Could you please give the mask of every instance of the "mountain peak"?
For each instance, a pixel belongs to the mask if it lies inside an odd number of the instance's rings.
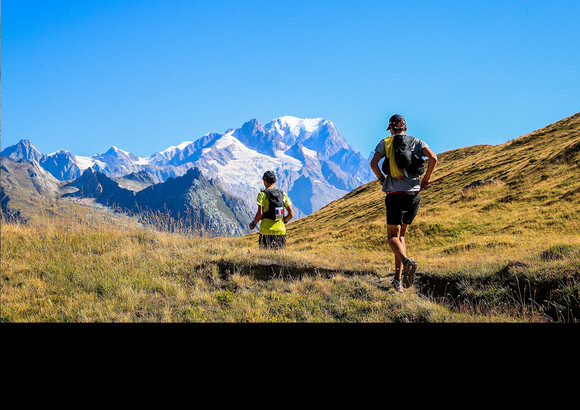
[[[115,146],[111,146],[111,147],[107,152],[106,150],[105,154],[110,154],[108,155],[114,154],[123,153],[127,154],[127,152],[123,150],[122,150]]]
[[[63,149],[61,149],[57,151],[50,154],[46,155],[47,157],[51,156],[62,157],[74,158],[76,156],[71,152],[70,151]]]
[[[329,122],[323,118],[301,118],[293,116],[283,116],[275,119],[269,123],[279,124],[287,126],[292,129],[297,129],[301,128],[307,131],[312,132],[322,124],[320,123]]]
[[[89,167],[85,169],[81,175],[81,177],[87,178],[91,176],[92,175],[96,175],[97,170],[96,172],[93,168]]]
[[[277,118],[266,124],[265,129],[276,132],[281,134],[286,133],[290,133],[297,137],[301,134],[310,134],[329,121],[322,118],[300,118],[292,116],[283,116],[278,118]]]
[[[255,118],[243,124],[242,127],[233,131],[232,135],[248,148],[254,149],[261,153],[268,155],[273,155],[277,150],[281,150],[283,147],[282,141],[280,137],[264,129],[260,123]]]
[[[309,118],[303,119],[291,116],[284,116],[276,119],[267,124],[264,129],[282,138],[284,143],[291,146],[300,141],[304,147],[320,152],[322,158],[328,158],[342,149],[349,149],[349,145],[332,122],[323,118]]]
[[[265,131],[261,124],[259,123],[257,119],[253,118],[252,119],[248,121],[242,125],[241,130],[242,132],[247,134],[248,133],[254,134],[258,132],[260,133],[264,133]]]
[[[19,143],[17,144],[20,144],[24,146],[34,147],[30,140],[26,139],[20,139]]]
[[[18,143],[3,150],[0,154],[0,156],[10,157],[15,160],[19,160],[32,161],[30,160],[38,161],[42,158],[42,154],[34,147],[30,140],[25,139],[21,139]]]
[[[91,168],[87,168],[79,177],[70,182],[63,186],[67,187],[73,187],[79,190],[75,192],[64,195],[67,196],[81,196],[94,198],[98,198],[102,195],[103,191],[103,187],[98,179],[97,172]]]
[[[106,157],[117,159],[123,161],[128,161],[126,160],[134,161],[138,161],[140,160],[136,155],[121,149],[115,146],[113,146],[103,154],[94,156],[94,157],[107,163],[111,161]]]

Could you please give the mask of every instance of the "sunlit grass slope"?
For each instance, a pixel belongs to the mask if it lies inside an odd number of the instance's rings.
[[[542,261],[541,254],[554,246],[565,245],[580,246],[580,113],[529,134],[499,145],[480,145],[458,149],[438,154],[439,161],[433,179],[464,168],[463,174],[454,174],[423,191],[420,211],[407,236],[409,255],[419,261],[421,271],[441,273],[468,270],[483,272],[511,261]],[[315,252],[324,260],[329,259],[341,263],[352,258],[358,261],[364,260],[386,275],[392,271],[392,256],[385,241],[386,235],[384,195],[377,182],[371,182],[357,189],[313,214],[288,225],[288,239],[290,248]],[[559,263],[570,265],[571,261],[550,261],[552,268]],[[488,181],[477,187],[467,187],[475,181]]]
[[[26,224],[3,222],[1,229],[1,277],[0,322],[332,322],[478,322],[523,320],[500,312],[496,314],[474,314],[454,311],[426,298],[420,298],[413,294],[396,294],[373,273],[323,270],[317,260],[301,252],[264,252],[235,240],[202,238],[182,232],[169,233],[148,229],[120,216],[103,214],[98,209],[79,206],[66,202]]]

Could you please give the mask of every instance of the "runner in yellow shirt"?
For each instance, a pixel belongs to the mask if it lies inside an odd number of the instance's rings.
[[[249,225],[250,229],[254,229],[257,223],[261,220],[259,239],[259,246],[263,249],[282,249],[286,247],[286,228],[285,224],[294,216],[292,205],[287,193],[275,187],[275,183],[278,179],[273,171],[266,171],[263,176],[263,181],[265,189],[261,190],[257,197],[257,201],[258,209],[253,221]],[[285,210],[289,211],[285,216]]]

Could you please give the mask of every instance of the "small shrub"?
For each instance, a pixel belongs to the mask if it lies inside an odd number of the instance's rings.
[[[224,290],[216,292],[215,296],[218,301],[221,305],[230,305],[234,298],[234,293],[230,291],[222,291]]]
[[[556,245],[551,247],[545,251],[540,255],[541,259],[547,261],[560,260],[572,257],[580,254],[580,246],[574,245],[560,244],[562,245]]]

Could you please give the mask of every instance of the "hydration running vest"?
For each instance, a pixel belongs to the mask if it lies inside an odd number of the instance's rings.
[[[269,219],[275,221],[284,218],[284,196],[283,191],[275,188],[273,189],[262,189],[262,192],[264,192],[268,201],[268,211],[263,212],[262,219]]]
[[[406,172],[408,176],[413,177],[422,175],[424,171],[424,163],[422,155],[418,155],[414,153],[415,144],[414,143],[415,138],[405,134],[397,134],[392,137],[388,137],[385,141],[389,138],[392,138],[392,145],[394,160],[396,165],[402,172]],[[391,175],[390,164],[390,159],[388,153],[388,148],[381,168],[383,173],[387,175]]]

